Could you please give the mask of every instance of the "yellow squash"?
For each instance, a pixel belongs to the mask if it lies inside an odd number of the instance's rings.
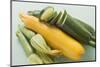
[[[39,21],[39,19],[33,16],[30,16],[25,14],[21,14],[19,15],[21,19],[27,28],[28,28],[40,34],[44,37],[48,44],[50,46],[55,49],[61,50],[62,54],[66,57],[70,58],[70,59],[78,61],[76,60],[80,60],[81,57],[84,53],[84,49],[80,43],[68,35],[64,33],[64,32],[57,28],[53,26],[51,26],[42,22]]]

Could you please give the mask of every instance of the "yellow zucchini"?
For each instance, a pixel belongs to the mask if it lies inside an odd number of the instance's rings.
[[[39,21],[39,19],[33,16],[31,16],[24,14],[20,13],[22,14],[19,15],[21,20],[22,20],[26,27],[40,34],[44,37],[48,44],[50,46],[55,49],[61,50],[61,51],[64,56],[73,60],[80,60],[81,56],[83,55],[85,51],[81,44],[77,41],[68,35],[64,33],[64,32],[57,28],[53,26],[51,26],[42,22]]]

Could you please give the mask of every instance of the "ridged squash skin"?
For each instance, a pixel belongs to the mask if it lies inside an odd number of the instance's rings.
[[[44,24],[44,23],[39,21],[39,19],[33,16],[31,16],[24,14],[20,13],[22,14],[19,15],[21,20],[22,20],[26,27],[40,34],[44,37],[48,44],[50,46],[55,49],[57,49],[61,50],[61,51],[64,56],[73,60],[80,60],[81,56],[83,55],[85,51],[83,46],[81,45],[83,44],[81,44],[77,41],[68,35],[64,33],[64,32],[57,28],[53,26],[47,25],[49,24]]]

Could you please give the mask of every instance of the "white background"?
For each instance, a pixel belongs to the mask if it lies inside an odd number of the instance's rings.
[[[10,61],[10,0],[0,0],[0,67],[9,67]],[[91,62],[77,63],[62,64],[48,65],[40,65],[40,67],[53,67],[51,66],[58,67],[56,66],[61,67],[63,67],[61,66],[66,67],[74,67],[72,66],[77,67],[86,67],[84,66],[91,67],[99,67],[100,63],[100,42],[99,44],[100,37],[99,39],[100,35],[100,29],[99,31],[100,27],[99,24],[100,26],[100,0],[35,0],[37,1],[48,2],[46,1],[51,2],[63,3],[67,2],[65,3],[80,4],[88,4],[97,5],[97,31],[96,29],[97,33],[97,45],[96,43],[97,47],[97,61],[95,62]],[[37,67],[39,67],[38,65]]]

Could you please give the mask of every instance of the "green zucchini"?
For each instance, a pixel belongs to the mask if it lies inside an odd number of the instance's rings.
[[[73,32],[75,32],[79,35],[83,37],[88,40],[90,40],[91,33],[80,24],[73,19],[70,15],[67,15],[67,18],[65,24],[67,25],[75,31]]]
[[[42,11],[38,10],[33,10],[35,11],[28,11],[28,15],[35,16],[39,18],[40,16],[40,12]]]
[[[53,16],[54,12],[55,12],[53,7],[49,6],[50,7],[47,7],[41,11],[40,18],[41,21],[43,21],[47,22],[50,17]]]
[[[47,22],[49,22],[57,15],[57,11],[55,11],[53,15],[49,18],[48,18]]]
[[[85,28],[90,32],[92,32],[90,33],[94,36],[95,35],[95,31],[94,30],[91,26],[84,22],[78,19],[74,18],[72,18],[76,20],[74,21],[76,21],[80,24],[84,26],[84,28]]]
[[[65,14],[67,14],[65,10],[64,10],[58,19],[59,20],[55,23],[58,24],[62,24],[60,25],[64,24],[67,18],[67,15]]]
[[[64,20],[60,23],[63,25],[66,21],[67,17],[66,13],[67,14],[66,10],[64,10]]]
[[[66,16],[67,13],[66,10],[64,11],[64,17],[62,18],[63,20],[60,22],[59,23],[56,23],[56,26],[63,30],[65,32],[77,40],[79,40],[81,43],[87,42],[87,40],[79,36],[76,32],[73,31],[73,29],[67,25],[65,24],[67,18],[67,15]],[[64,19],[63,18],[64,18]]]
[[[59,17],[57,22],[55,23],[61,23],[63,20],[65,16],[64,14],[66,13],[63,11],[62,10],[60,17]]]
[[[73,18],[75,21],[81,25],[91,33],[90,39],[91,38],[94,42],[96,40],[95,37],[95,32],[93,28],[91,26],[80,20],[75,18]]]
[[[62,12],[59,12],[59,14],[56,14],[54,18],[48,23],[52,24],[54,24],[59,20],[57,19],[61,16]]]

